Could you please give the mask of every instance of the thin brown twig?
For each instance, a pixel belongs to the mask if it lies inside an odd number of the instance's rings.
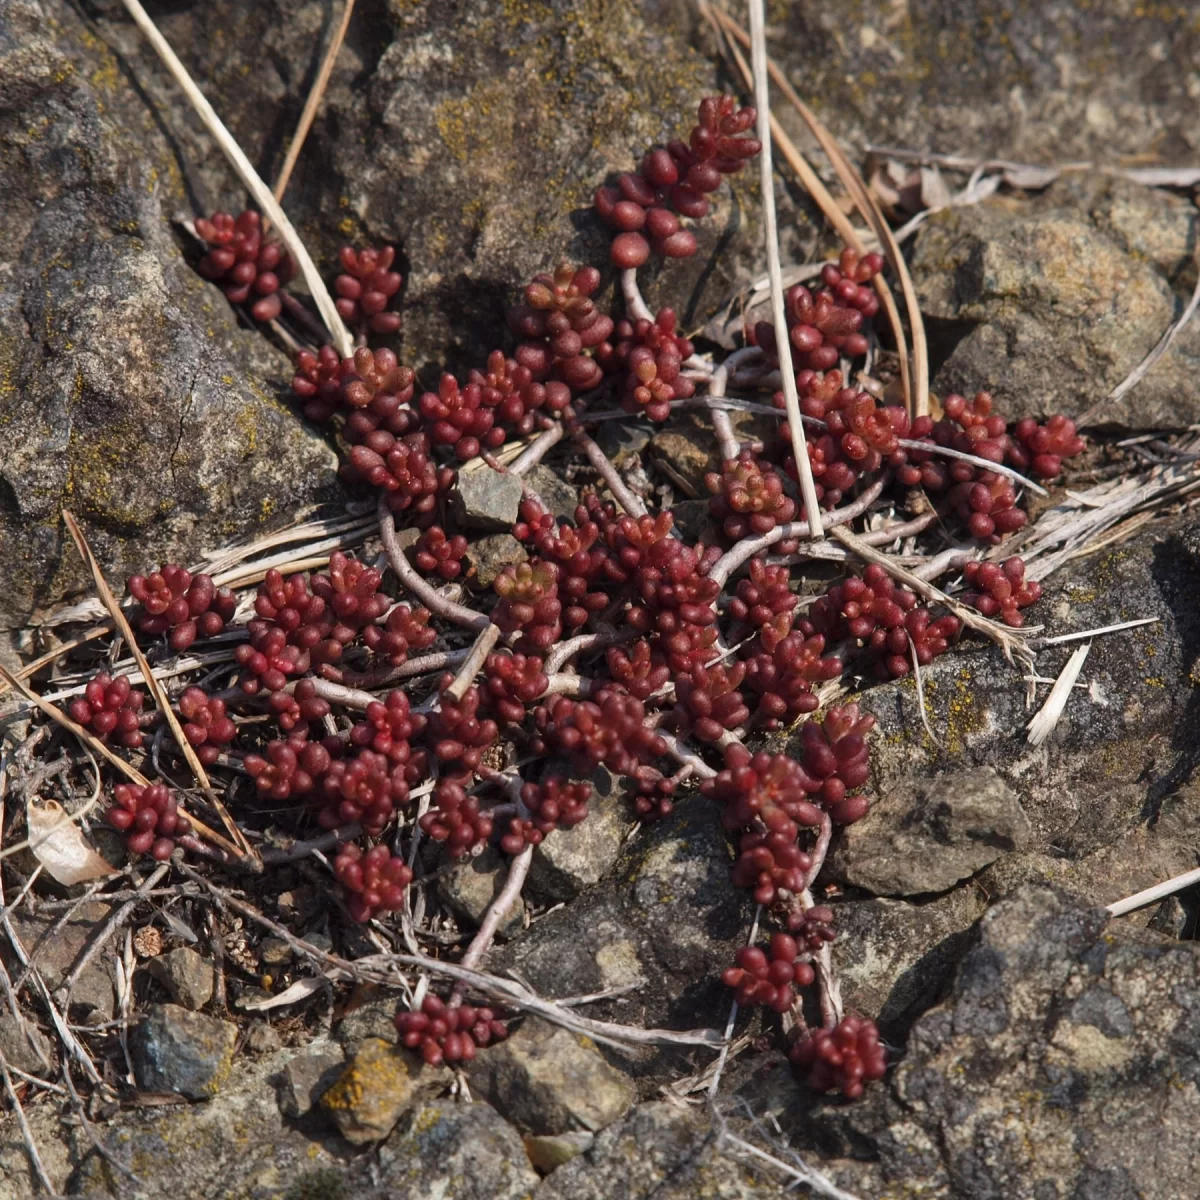
[[[334,32],[308,96],[296,129],[273,189],[273,194],[277,202],[282,202],[290,178],[325,93],[336,59],[346,35],[356,0],[346,0],[341,19]]]
[[[84,562],[91,574],[98,594],[118,630],[125,639],[147,685],[175,740],[206,797],[219,816],[238,852],[253,866],[261,868],[257,855],[216,793],[194,748],[184,733],[165,691],[137,642],[136,637],[108,584],[99,563],[73,515],[64,508],[62,518]]]
[[[457,702],[461,702],[487,658],[502,635],[500,629],[495,623],[489,623],[480,632],[468,655],[454,678],[442,693]]]

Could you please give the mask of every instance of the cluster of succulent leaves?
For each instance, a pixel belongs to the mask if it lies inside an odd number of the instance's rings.
[[[747,947],[724,977],[740,1002],[802,1017],[817,962],[834,937],[834,911],[812,902],[821,839],[867,814],[871,717],[850,703],[816,717],[819,685],[850,672],[895,678],[943,653],[962,633],[956,617],[931,610],[877,566],[843,576],[804,612],[790,566],[757,550],[727,601],[712,569],[730,547],[772,534],[777,555],[798,515],[791,434],[784,420],[773,440],[748,445],[707,477],[712,522],[698,540],[685,537],[667,511],[640,516],[589,490],[570,519],[553,517],[528,489],[513,531],[528,553],[476,599],[502,635],[477,678],[452,691],[449,671],[419,705],[397,686],[410,663],[461,632],[406,593],[379,564],[335,551],[323,572],[265,576],[246,621],[235,621],[236,598],[172,564],[128,581],[142,640],[177,653],[230,627],[240,633],[230,687],[188,687],[176,700],[185,735],[204,763],[241,770],[240,802],[294,813],[294,827],[344,832],[331,864],[338,895],[349,918],[362,923],[402,909],[414,873],[400,833],[418,831],[461,859],[494,844],[516,856],[588,818],[591,773],[601,765],[624,780],[641,819],[667,816],[696,765],[672,758],[673,745],[688,744],[714,771],[701,790],[715,800],[734,848],[732,879],[764,907],[765,946]],[[408,561],[436,587],[471,585],[467,539],[449,503],[461,466],[560,425],[575,437],[598,399],[656,423],[694,395],[703,373],[670,308],[647,317],[601,311],[602,271],[565,264],[535,278],[507,314],[513,342],[480,355],[480,367],[424,392],[393,351],[365,339],[396,332],[401,281],[388,248],[343,251],[335,293],[361,344],[345,359],[329,346],[298,353],[293,387],[302,412],[337,437],[347,484],[377,492],[399,525],[415,530]],[[900,501],[917,489],[962,536],[992,546],[1026,521],[1013,480],[983,464],[1005,464],[1050,480],[1082,445],[1069,420],[1023,420],[1010,429],[986,396],[944,398],[940,419],[916,418],[847,379],[875,337],[877,256],[844,251],[813,289],[797,285],[786,294],[788,329],[820,502],[832,510],[882,478]],[[708,214],[713,193],[758,152],[753,111],[719,96],[704,101],[688,141],[648,150],[639,168],[596,192],[595,213],[614,233],[610,263],[620,270],[697,251],[691,225]],[[251,213],[196,222],[210,249],[198,268],[259,321],[279,317],[293,267]],[[795,1039],[790,1056],[814,1087],[855,1096],[885,1068],[873,1023],[853,1016]],[[170,787],[118,787],[107,816],[133,852],[164,858],[199,844]],[[430,999],[397,1019],[402,1038],[432,1062],[464,1060],[505,1031],[493,1012]],[[70,714],[99,736],[134,750],[153,721],[136,689],[97,675]],[[1040,592],[1016,559],[970,567],[968,603],[1015,626]],[[371,681],[378,697],[361,712],[329,700],[326,682]],[[746,749],[762,733],[798,723],[799,758]],[[594,635],[576,657],[577,676],[547,670],[551,649],[579,634]],[[749,324],[745,344],[758,347],[762,374],[778,369],[774,327]],[[970,453],[976,461],[938,457],[943,447]]]

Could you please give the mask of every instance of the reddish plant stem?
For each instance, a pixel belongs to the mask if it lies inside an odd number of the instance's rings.
[[[595,441],[586,434],[579,426],[572,430],[572,437],[584,452],[593,468],[599,473],[608,485],[612,494],[630,516],[639,517],[647,515],[646,505],[630,490],[612,462],[606,456]]]
[[[691,768],[692,772],[701,780],[706,780],[714,778],[718,772],[671,734],[658,729],[658,733],[667,744],[668,754],[684,766]]]
[[[537,465],[549,450],[563,439],[565,431],[561,422],[556,422],[544,431],[510,464],[509,469],[512,474],[523,475]]]
[[[452,623],[480,632],[492,623],[486,614],[475,612],[441,595],[417,573],[408,561],[398,541],[393,515],[387,503],[387,498],[384,494],[379,500],[378,511],[381,539],[391,567],[406,589],[433,613]]]
[[[455,667],[461,664],[470,652],[470,647],[457,650],[437,652],[412,659],[400,665],[369,672],[356,673],[335,668],[339,677],[333,681],[352,687],[367,689],[382,687],[398,681]],[[289,684],[287,690],[294,690],[294,684]]]
[[[724,460],[736,459],[740,450],[740,446],[734,431],[729,413],[725,408],[715,407],[711,410],[713,426],[717,436],[721,455]],[[712,398],[723,398],[730,373],[742,362],[761,353],[756,347],[743,347],[730,355],[718,367],[711,377],[708,395]]]
[[[590,650],[610,647],[637,637],[636,631],[626,628],[615,631],[590,633],[577,636],[557,645],[546,658],[543,669],[549,675],[553,675],[562,670],[566,663],[575,656]]]
[[[348,687],[323,679],[311,678],[316,696],[332,704],[364,712],[370,704],[378,702],[378,697],[367,691]]]
[[[300,860],[316,852],[325,852],[332,849],[340,842],[353,840],[361,834],[362,830],[359,824],[353,823],[335,829],[309,841],[297,841],[290,846],[261,852],[264,864],[269,865],[284,864]]]
[[[755,538],[744,539],[736,544],[721,557],[708,572],[709,578],[715,580],[723,588],[733,572],[755,555],[784,539],[807,538],[809,534],[808,522],[783,523],[768,533]],[[841,509],[835,509],[825,514],[824,525],[828,528],[851,521],[864,513],[879,496],[888,482],[889,476],[885,473],[868,487],[855,501]]]
[[[637,268],[629,268],[621,271],[621,286],[627,315],[631,321],[646,320],[653,323],[654,317],[641,294],[637,281]]]

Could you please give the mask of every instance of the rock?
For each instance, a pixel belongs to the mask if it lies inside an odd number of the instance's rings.
[[[546,837],[535,849],[529,875],[530,885],[553,902],[570,900],[586,888],[606,877],[618,858],[623,844],[635,823],[620,792],[620,787],[605,770],[608,787],[606,793],[595,790],[589,804],[589,814],[586,820],[571,829],[558,829]]]
[[[33,954],[39,972],[52,992],[57,992],[68,977],[99,927],[111,913],[111,905],[96,901],[82,905],[74,916],[51,936],[47,936],[57,920],[52,916],[34,916],[24,911],[16,911],[10,918],[15,932],[27,952]],[[70,1003],[101,1021],[113,1019],[115,1011],[115,995],[112,980],[101,956],[96,956],[81,972],[72,989]],[[17,962],[6,942],[0,952],[11,971]]]
[[[644,424],[634,424],[624,421],[607,421],[600,425],[593,436],[608,458],[619,467],[623,467],[631,460],[638,457],[650,443],[653,430]]]
[[[282,1040],[277,1030],[263,1019],[252,1023],[246,1031],[244,1045],[245,1050],[250,1054],[259,1057],[274,1053],[282,1047]]]
[[[545,997],[576,995],[635,983],[639,1023],[683,1028],[711,1024],[729,1002],[719,977],[748,932],[754,909],[746,893],[733,887],[729,877],[729,850],[715,806],[697,795],[678,805],[671,816],[647,828],[625,845],[608,877],[612,884],[590,887],[567,906],[543,916],[510,944],[493,952],[491,969],[499,973],[512,968]],[[629,1004],[610,1002],[589,1007],[589,1015],[628,1022]]]
[[[361,1046],[333,1084],[320,1097],[321,1108],[333,1121],[343,1137],[356,1146],[386,1138],[403,1113],[422,1100],[436,1093],[450,1081],[451,1073],[443,1068],[431,1068],[409,1052],[381,1039],[368,1039]]]
[[[923,225],[913,256],[913,278],[923,313],[931,319],[930,338],[943,362],[932,383],[937,392],[959,391],[969,395],[984,387],[994,395],[998,412],[1013,415],[1064,413],[1073,417],[1096,410],[1089,420],[1152,429],[1184,426],[1200,417],[1200,332],[1187,327],[1144,379],[1115,409],[1098,403],[1146,356],[1175,317],[1177,302],[1171,284],[1140,251],[1132,251],[1100,227],[1076,195],[1061,192],[1062,208],[997,199],[936,214]]]
[[[984,767],[909,781],[909,785],[891,788],[876,800],[866,818],[843,829],[829,864],[830,876],[882,896],[909,896],[945,891],[1008,852],[1025,847],[1031,828],[1015,794],[993,768]]]
[[[693,1200],[702,1196],[709,1200],[778,1200],[787,1193],[758,1167],[750,1169],[719,1144],[703,1112],[678,1108],[665,1102],[638,1105],[620,1122],[599,1133],[590,1149],[554,1171],[539,1188],[536,1200],[650,1200]]]
[[[259,959],[262,966],[270,968],[277,968],[285,966],[291,962],[294,955],[292,948],[286,940],[273,937],[268,937],[263,939],[259,946]]]
[[[515,1130],[487,1104],[440,1100],[419,1106],[378,1151],[379,1169],[388,1196],[443,1196],[457,1200],[528,1200],[539,1182]]]
[[[557,472],[542,462],[529,471],[524,477],[545,503],[550,513],[555,516],[569,518],[573,521],[579,501],[578,492],[561,478]]]
[[[450,866],[438,879],[438,895],[457,912],[478,926],[495,896],[502,890],[508,874],[507,862],[497,850],[489,846],[481,854]],[[511,937],[523,927],[525,911],[524,902],[519,896],[498,931],[504,936]]]
[[[514,1124],[535,1134],[555,1134],[581,1129],[595,1133],[621,1117],[638,1098],[632,1080],[609,1064],[590,1040],[533,1017],[527,1017],[512,1036],[477,1057],[470,1069],[471,1084]]]
[[[1196,552],[1189,548],[1200,524],[1188,519],[1162,530],[1157,541],[1147,537],[1075,562],[1064,579],[1049,581],[1036,611],[1049,636],[1086,630],[1138,616],[1157,618],[1158,623],[1095,641],[1084,670],[1085,687],[1075,689],[1048,744],[1030,748],[1021,733],[1031,717],[1025,702],[1026,686],[998,651],[956,652],[939,658],[922,672],[929,720],[944,745],[939,750],[924,731],[911,678],[871,688],[860,702],[879,722],[871,737],[871,793],[879,799],[913,778],[931,778],[941,771],[991,766],[1014,792],[1032,827],[1026,853],[1058,858],[1064,870],[1111,846],[1095,901],[1105,903],[1136,890],[1151,843],[1143,838],[1148,813],[1171,818],[1173,835],[1157,843],[1155,867],[1173,854],[1171,840],[1186,854],[1197,836],[1200,799],[1181,783],[1200,729],[1200,715],[1191,702],[1194,646],[1200,645],[1200,616],[1191,599],[1200,583]],[[1069,646],[1039,653],[1038,672],[1057,676],[1071,651]],[[1001,857],[989,872],[1004,872],[1022,853]]]
[[[371,998],[354,1006],[334,1028],[335,1038],[351,1053],[369,1039],[380,1039],[395,1042],[398,1037],[394,1022],[397,1006],[395,996],[385,996],[378,998]]]
[[[152,1092],[177,1092],[191,1099],[205,1099],[217,1092],[229,1074],[237,1037],[237,1025],[191,1011],[176,1005],[153,1005],[144,1020],[134,1028],[130,1038],[130,1048],[139,1088]]]
[[[721,461],[715,437],[704,417],[690,410],[685,410],[672,416],[670,420],[655,433],[650,442],[650,451],[654,457],[666,463],[694,492],[695,497],[708,499],[709,493],[704,481],[705,473],[721,470]]]
[[[1149,922],[1148,927],[1163,934],[1180,939],[1185,939],[1190,937],[1195,927],[1195,905],[1185,905],[1177,895],[1169,896],[1159,904]]]
[[[594,1135],[587,1131],[571,1131],[566,1133],[551,1135],[526,1135],[523,1139],[526,1152],[535,1169],[543,1173],[548,1173],[590,1148],[594,1141]]]
[[[999,9],[987,0],[964,0],[937,12],[916,6],[893,10],[862,8],[851,31],[845,27],[846,9],[834,0],[788,0],[772,10],[771,23],[779,33],[773,54],[787,77],[801,81],[805,99],[821,98],[821,117],[845,146],[956,147],[979,159],[1000,158],[1041,165],[1086,160],[1111,164],[1153,147],[1164,163],[1195,163],[1200,139],[1191,117],[1186,64],[1200,54],[1200,37],[1190,9],[1107,5],[1096,8],[1010,5]],[[790,118],[789,129],[802,129],[801,121]]]
[[[459,471],[454,500],[459,517],[469,528],[489,530],[509,530],[518,518],[522,491],[520,477],[507,473],[500,473],[485,465]]]
[[[0,128],[0,190],[6,197],[6,219],[0,238],[4,283],[0,300],[0,418],[6,433],[0,459],[0,551],[9,565],[0,588],[0,629],[20,629],[34,612],[92,584],[79,555],[63,552],[62,508],[75,511],[111,581],[169,559],[190,561],[206,548],[287,518],[302,504],[334,494],[336,459],[330,447],[279,400],[291,371],[287,357],[257,332],[242,328],[223,295],[188,266],[170,222],[175,212],[194,212],[178,170],[177,146],[119,61],[75,8],[57,1],[17,0],[6,6],[0,53],[0,111],[22,114]]]
[[[977,887],[964,887],[920,904],[884,899],[843,900],[835,904],[835,962],[846,1009],[872,1016],[888,1043],[902,1044],[914,1019],[942,997],[961,958],[972,943],[971,927],[987,908],[984,892]]]
[[[279,1108],[284,1115],[295,1118],[303,1116],[315,1106],[324,1094],[337,1080],[343,1069],[345,1061],[343,1048],[335,1043],[316,1042],[290,1058],[280,1074],[277,1091]]]
[[[175,1003],[191,1010],[199,1010],[212,998],[214,984],[213,965],[189,947],[181,947],[151,959],[146,963],[150,974],[167,989]]]
[[[5,1006],[0,1012],[0,1053],[9,1065],[27,1073],[40,1075],[54,1065],[54,1052],[49,1041],[33,1022],[23,1017],[17,1017]]]
[[[905,1055],[888,1080],[855,1106],[806,1105],[783,1115],[784,1131],[801,1152],[819,1142],[835,1182],[859,1195],[910,1194],[949,1196],[1141,1196],[1153,1200],[1196,1194],[1200,1187],[1193,1132],[1200,1113],[1200,1064],[1194,1032],[1200,1013],[1200,946],[1107,925],[1106,915],[1053,888],[1033,887],[993,907],[980,922],[978,945],[965,956],[949,999],[916,1022]]]
[[[524,546],[509,533],[500,533],[479,538],[470,543],[467,553],[467,565],[474,570],[474,584],[483,589],[490,589],[503,567],[527,561],[529,556]]]

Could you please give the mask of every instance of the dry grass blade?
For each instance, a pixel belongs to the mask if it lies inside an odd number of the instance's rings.
[[[73,649],[113,632],[114,627],[110,621],[62,644],[22,667],[16,674],[16,678],[26,681],[46,666],[50,665]],[[11,685],[6,681],[0,681],[0,696],[9,690]]]
[[[1157,901],[1200,882],[1200,867],[1162,882],[1107,906],[1108,913],[1113,916],[1121,916]]]
[[[1074,651],[1055,682],[1043,706],[1030,722],[1027,733],[1027,742],[1035,747],[1043,744],[1057,726],[1092,645],[1090,641]]]
[[[0,663],[0,680],[17,691],[34,706],[76,737],[97,756],[108,762],[135,784],[146,786],[152,782],[133,766],[118,755],[86,729],[78,725],[56,706],[38,695],[21,679],[15,676]],[[179,811],[185,815],[199,836],[236,857],[241,855],[238,847],[189,813],[179,804]]]
[[[774,192],[771,118],[765,42],[765,22],[763,0],[749,0],[751,22],[754,93],[758,109],[757,130],[762,147],[760,154],[762,204],[775,337],[793,449],[810,537],[820,540],[824,531],[801,417],[784,302]]]
[[[878,565],[927,601],[945,606],[966,626],[982,634],[1000,646],[1009,662],[1014,662],[1014,655],[1024,663],[1032,665],[1032,654],[1025,639],[1008,628],[983,616],[978,612],[946,594],[924,579],[896,563],[894,559],[875,549],[862,538],[839,526],[829,530],[831,536],[864,561]]]
[[[275,200],[281,203],[293,171],[326,90],[336,59],[346,35],[356,0],[346,0],[341,19],[334,33],[308,97],[273,190]]]
[[[1200,304],[1200,280],[1198,280],[1187,305],[1177,320],[1170,325],[1159,341],[1147,355],[1109,395],[1086,411],[1078,420],[1077,424],[1082,427],[1095,420],[1096,415],[1120,401],[1147,375],[1154,365],[1168,350],[1177,336],[1192,318]]]
[[[298,234],[266,185],[138,0],[122,0],[125,7],[173,76],[266,218],[276,227],[283,242],[298,264],[336,349],[344,358],[353,354],[353,340],[339,314],[327,288]]]
[[[19,1098],[13,1085],[6,1059],[0,1053],[0,1075],[12,1109],[15,1114],[33,1170],[41,1186],[49,1196],[53,1198],[59,1195],[50,1180],[38,1150]]]
[[[771,133],[783,156],[844,243],[861,255],[867,253],[863,241],[843,210],[773,114],[770,118]],[[914,412],[915,396],[909,358],[907,339],[893,293],[882,276],[877,276],[872,282],[883,306],[896,341],[903,389],[910,414]],[[714,9],[703,0],[699,0],[700,11],[721,36],[729,25],[728,30],[748,45],[750,40],[727,15]],[[751,68],[735,44],[726,41],[729,53],[748,87],[753,87]],[[774,79],[779,77],[774,64],[768,61],[768,69]]]
[[[145,681],[188,764],[211,805],[216,810],[240,855],[261,867],[257,854],[246,840],[213,788],[204,767],[184,733],[163,686],[154,673],[139,646],[133,631],[105,579],[101,568],[72,514],[64,509],[63,520],[92,576],[99,597],[128,645]]]
[[[901,286],[912,334],[912,414],[917,416],[929,415],[929,397],[928,349],[920,309],[906,263],[887,222],[861,176],[845,156],[837,142],[819,119],[800,98],[781,71],[772,62],[767,65],[772,79],[805,122],[822,147],[850,196],[874,232]],[[727,14],[715,9],[718,18],[729,34],[745,45],[750,45],[750,38]]]

